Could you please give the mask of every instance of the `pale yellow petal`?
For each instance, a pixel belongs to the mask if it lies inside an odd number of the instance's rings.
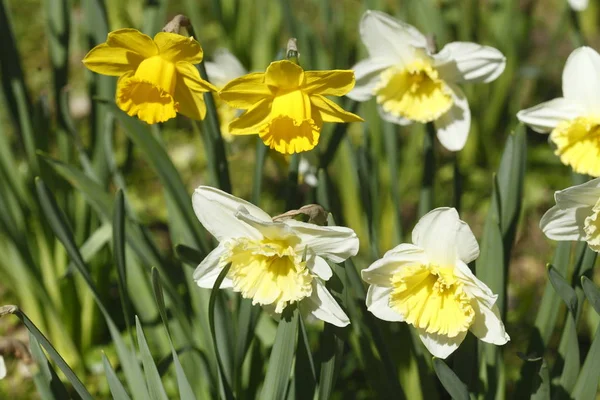
[[[304,81],[304,70],[299,65],[287,60],[272,62],[267,69],[265,75],[265,82],[267,85],[277,89],[282,89],[287,90],[300,87]]]
[[[364,121],[362,118],[350,112],[346,111],[332,101],[320,95],[311,95],[310,100],[313,106],[319,111],[324,122],[333,122],[337,123],[350,122],[360,122]]]
[[[199,43],[191,37],[188,37],[177,34],[165,32],[160,32],[155,35],[154,40],[159,50],[161,57],[172,62],[176,63],[180,61],[185,61],[194,64],[200,63],[203,58],[203,52]]]
[[[233,135],[241,135],[258,134],[263,127],[269,123],[271,108],[271,103],[270,99],[265,99],[260,101],[253,107],[231,122],[229,126],[229,132]]]
[[[353,70],[327,70],[325,71],[304,71],[305,82],[302,86],[302,90],[310,94],[318,94],[326,96],[342,96],[351,91],[355,84],[355,78]]]
[[[231,107],[239,109],[248,109],[252,107],[258,102],[266,98],[272,98],[273,96],[271,92],[264,82],[265,74],[263,73],[251,73],[235,79],[227,83],[219,93],[220,98],[227,102]]]

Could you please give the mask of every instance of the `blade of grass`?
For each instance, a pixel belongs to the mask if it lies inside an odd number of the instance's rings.
[[[55,399],[59,400],[68,398],[68,392],[64,385],[57,375],[54,369],[47,359],[40,345],[35,336],[32,332],[29,332],[29,348],[32,356],[38,366],[38,371],[34,377],[34,379],[38,392],[43,399]]]
[[[454,400],[470,400],[469,392],[466,386],[454,373],[446,364],[443,360],[433,357],[433,367],[441,383]]]

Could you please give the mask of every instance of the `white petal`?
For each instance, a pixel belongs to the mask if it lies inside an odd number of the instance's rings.
[[[468,82],[473,83],[487,83],[493,81],[504,71],[506,63],[506,59],[500,51],[492,47],[479,45],[479,44],[467,42],[455,42],[446,44],[438,54],[434,55],[435,62],[434,66],[440,73],[441,78],[446,81],[460,83]]]
[[[600,198],[600,178],[596,178],[581,184],[570,187],[561,191],[556,191],[554,197],[558,206],[562,208],[568,208],[586,206],[594,206]]]
[[[310,314],[323,321],[342,328],[350,323],[349,318],[323,284],[319,279],[313,279],[313,291],[310,297],[304,299],[298,304],[302,312]]]
[[[582,240],[585,235],[583,229],[585,218],[593,213],[592,207],[562,208],[558,206],[554,206],[544,214],[540,222],[540,228],[549,239],[560,241],[573,241]]]
[[[378,318],[386,321],[395,322],[401,322],[405,320],[401,315],[389,307],[389,299],[393,288],[387,287],[383,287],[376,285],[371,285],[368,290],[366,298],[366,304],[368,311]]]
[[[226,265],[225,263],[221,262],[221,258],[225,253],[227,251],[224,244],[219,244],[214,250],[210,252],[204,260],[197,267],[193,274],[193,278],[199,287],[212,289],[214,286],[218,276]],[[228,288],[232,287],[232,282],[230,278],[225,277],[221,284],[220,288]]]
[[[568,2],[571,8],[575,11],[581,11],[585,10],[588,6],[588,0],[568,0]]]
[[[522,110],[517,113],[517,119],[530,127],[535,131],[541,133],[547,133],[556,127],[560,122],[574,119],[585,112],[585,107],[574,100],[568,100],[564,98],[557,98],[526,109]]]
[[[573,51],[568,58],[562,75],[563,93],[564,97],[570,100],[574,100],[580,102],[591,111],[600,107],[600,55],[590,47],[584,46]]]
[[[339,263],[358,253],[359,245],[359,241],[355,232],[349,228],[338,226],[320,226],[293,220],[285,220],[283,223],[290,227],[295,235],[300,236],[301,242],[297,247],[300,252],[306,246],[317,255],[335,263]]]
[[[434,121],[437,132],[437,136],[441,144],[447,149],[451,151],[459,151],[465,146],[470,130],[471,116],[468,101],[463,91],[455,85],[447,84],[452,88],[454,102],[450,110]]]
[[[427,49],[427,39],[414,27],[401,21],[395,19],[383,12],[368,10],[363,15],[360,24],[360,32],[361,38],[368,52],[371,57],[386,58],[390,58],[395,61],[400,61],[406,64],[415,59],[415,55],[416,49]]]
[[[347,97],[360,102],[369,100],[373,95],[374,90],[380,80],[380,74],[389,67],[395,64],[395,62],[389,58],[368,58],[359,62],[351,68],[354,70],[356,83],[352,91],[347,94]]]
[[[235,213],[235,217],[239,220],[258,231],[261,236],[274,240],[283,239],[293,235],[292,229],[280,221],[262,220],[248,213],[248,211],[242,207]]]
[[[434,356],[438,358],[445,359],[458,348],[466,336],[467,331],[461,333],[455,337],[451,338],[436,334],[431,334],[419,329],[419,335],[423,343],[429,352]]]
[[[7,372],[4,359],[1,355],[0,358],[0,379],[3,379],[7,374]]]
[[[479,301],[484,303],[489,308],[493,307],[496,302],[498,296],[494,294],[488,286],[484,282],[477,278],[466,264],[460,261],[455,264],[455,273],[463,284],[466,292],[470,295],[474,297]]]
[[[235,215],[241,206],[250,214],[261,220],[270,221],[271,217],[259,208],[246,201],[215,188],[206,186],[200,186],[195,191],[192,197],[193,208],[198,218],[202,224],[216,239],[220,241],[227,238],[244,237],[251,237],[260,238],[260,234],[255,229],[241,221]]]
[[[402,244],[387,252],[384,257],[374,262],[368,268],[361,270],[361,275],[363,280],[368,283],[386,287],[390,287],[392,275],[405,265],[420,265],[427,264],[428,260],[424,251],[420,248],[416,246],[408,244]]]
[[[377,107],[378,112],[381,118],[386,121],[392,123],[403,126],[406,126],[412,124],[413,122],[412,120],[399,116],[397,116],[391,113],[384,110],[382,106],[378,104]]]
[[[493,344],[502,345],[511,339],[507,333],[506,334],[505,328],[500,316],[498,307],[495,305],[490,309],[484,304],[478,302],[474,302],[475,317],[474,321],[469,330],[482,341]]]
[[[325,281],[327,281],[332,277],[333,273],[329,265],[326,260],[321,257],[317,256],[311,256],[307,261],[307,266],[311,272],[317,275],[317,276]]]
[[[228,49],[220,48],[215,51],[213,58],[213,62],[205,62],[205,66],[209,81],[219,87],[223,87],[230,81],[247,73],[246,70],[240,62]]]
[[[467,224],[460,220],[457,211],[453,208],[441,207],[433,210],[422,217],[412,231],[412,240],[414,244],[424,249],[430,262],[434,263],[440,266],[454,266],[457,260],[462,260],[468,262],[478,255],[478,246],[476,240]]]

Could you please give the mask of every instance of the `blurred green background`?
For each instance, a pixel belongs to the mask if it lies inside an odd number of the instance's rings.
[[[113,99],[116,79],[91,74],[80,62],[90,48],[105,41],[108,31],[132,26],[152,36],[178,13],[190,17],[208,62],[218,48],[228,48],[249,71],[263,71],[272,60],[280,58],[288,38],[297,37],[301,64],[306,69],[346,69],[367,55],[358,35],[358,23],[365,9],[381,9],[434,36],[439,48],[453,40],[471,41],[496,47],[507,56],[507,68],[498,80],[488,85],[464,85],[474,118],[466,148],[457,154],[448,153],[436,142],[434,206],[457,206],[480,240],[505,140],[517,125],[515,112],[561,95],[561,72],[569,52],[584,43],[597,49],[600,42],[600,4],[593,0],[585,11],[576,15],[564,0],[411,0],[407,1],[295,0],[127,0],[0,0],[0,247],[0,304],[18,304],[46,335],[97,399],[110,397],[102,368],[102,349],[115,367],[119,360],[106,325],[85,283],[76,274],[71,258],[50,229],[36,193],[34,176],[41,176],[65,214],[99,294],[124,338],[126,327],[115,265],[111,223],[113,198],[118,187],[125,192],[127,214],[141,250],[126,252],[128,307],[141,318],[156,361],[170,354],[153,294],[148,267],[158,267],[173,308],[185,305],[173,319],[187,319],[198,348],[212,357],[205,320],[208,295],[189,282],[190,267],[174,247],[182,243],[206,253],[211,240],[186,211],[177,212],[182,188],[189,194],[200,184],[218,185],[212,172],[212,145],[204,125],[179,117],[162,125],[143,128],[168,155],[183,185],[173,189],[157,171],[161,160],[127,130],[139,128],[125,124],[102,99]],[[357,113],[367,121],[344,129],[326,125],[318,148],[301,156],[317,169],[325,166],[329,204],[322,204],[335,215],[336,223],[354,228],[361,240],[361,252],[354,262],[359,270],[397,244],[408,239],[417,220],[419,193],[422,184],[424,126],[396,127],[380,121],[373,101],[357,105]],[[546,266],[556,245],[545,238],[537,226],[541,216],[553,203],[553,192],[571,185],[571,173],[554,155],[546,136],[529,131],[527,135],[527,160],[520,216],[509,262],[506,325],[512,340],[504,350],[507,391],[514,391],[522,363],[515,353],[524,352],[546,282]],[[256,137],[241,137],[225,143],[233,194],[254,201],[273,215],[323,198],[304,176],[291,190],[288,175],[289,159],[264,149]],[[1,398],[37,398],[33,377],[39,372],[26,354],[6,355],[9,376],[0,382]],[[356,358],[342,366],[335,391],[337,398],[370,398],[376,391]],[[0,350],[16,341],[28,342],[27,332],[15,318],[0,318]],[[265,360],[277,326],[262,316],[257,327],[262,346],[253,346],[254,360]],[[599,316],[584,306],[578,334],[582,355],[589,346]],[[562,306],[551,331],[548,357],[554,359],[566,316]],[[176,392],[174,379],[164,379],[168,395]],[[455,195],[457,169],[460,175],[461,193],[459,204]],[[186,327],[174,329],[173,337],[186,337]],[[198,393],[214,396],[214,390],[205,385]],[[311,341],[318,340],[318,330],[310,330]],[[89,181],[86,186],[76,173],[83,174]],[[256,170],[264,156],[264,170]]]

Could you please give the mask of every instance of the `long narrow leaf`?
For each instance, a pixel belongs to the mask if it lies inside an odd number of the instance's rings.
[[[140,350],[141,358],[148,387],[150,399],[155,400],[168,400],[168,398],[162,383],[161,378],[145,338],[139,319],[135,317],[138,345]]]

